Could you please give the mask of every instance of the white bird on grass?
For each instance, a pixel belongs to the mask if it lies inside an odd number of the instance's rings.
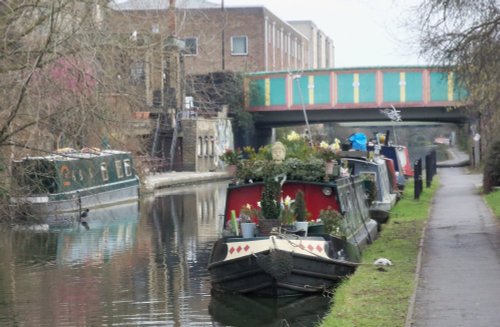
[[[386,258],[380,258],[376,260],[375,260],[373,264],[373,265],[380,266],[391,266],[392,264],[391,260],[390,260]]]

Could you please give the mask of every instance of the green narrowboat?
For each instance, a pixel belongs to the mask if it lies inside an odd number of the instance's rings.
[[[68,149],[47,156],[27,157],[12,163],[12,193],[11,202],[17,206],[23,214],[33,217],[35,221],[53,226],[69,225],[80,220],[82,212],[88,209],[92,211],[139,200],[139,182],[130,152],[114,150],[102,150],[94,148],[85,148],[79,151]]]

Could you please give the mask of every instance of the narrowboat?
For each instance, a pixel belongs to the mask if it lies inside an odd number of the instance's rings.
[[[309,215],[310,224],[326,210],[339,213],[340,217],[340,224],[336,234],[317,233],[297,233],[296,229],[277,228],[269,235],[263,235],[259,231],[250,237],[234,236],[227,236],[220,239],[214,244],[208,266],[211,278],[212,291],[222,293],[279,297],[319,293],[330,290],[340,281],[353,273],[358,265],[362,251],[377,235],[377,223],[369,218],[364,196],[364,187],[360,177],[343,177],[328,181],[315,181],[287,180],[282,183],[281,192],[282,197],[295,197],[297,193],[302,190]],[[230,184],[227,191],[226,207],[224,216],[227,221],[231,221],[232,212],[239,214],[241,208],[248,206],[256,208],[266,185],[261,182],[250,183]],[[260,219],[260,225],[271,219]]]
[[[66,226],[78,222],[90,212],[111,206],[138,201],[139,191],[139,182],[130,152],[114,150],[102,150],[94,148],[85,148],[81,150],[65,149],[47,156],[27,157],[13,162],[12,169],[12,177],[13,185],[11,201],[23,216],[34,222],[43,223],[53,226]]]
[[[395,205],[397,197],[397,193],[391,193],[391,187],[386,161],[378,156],[370,160],[364,158],[346,157],[342,158],[343,165],[348,167],[349,174],[355,176],[361,176],[368,186],[367,192],[371,195],[369,210],[370,210],[370,217],[375,220],[380,224],[386,222],[389,217],[389,210]]]
[[[397,145],[382,145],[380,148],[380,154],[381,154],[393,160],[394,168],[396,171],[398,188],[402,191],[404,187],[406,179],[413,177],[413,170],[411,166],[411,163],[408,150],[405,146]]]

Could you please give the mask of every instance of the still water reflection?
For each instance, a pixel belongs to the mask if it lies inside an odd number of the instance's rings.
[[[206,267],[212,243],[219,237],[223,222],[220,217],[224,207],[226,183],[212,183],[184,189],[178,188],[145,200],[138,206],[119,207],[96,220],[89,220],[90,230],[78,225],[70,229],[45,231],[17,230],[0,226],[0,326],[181,326],[286,326],[285,319],[289,326],[314,326],[329,308],[329,299],[320,297],[281,300],[257,299],[234,296],[211,296],[209,277]]]

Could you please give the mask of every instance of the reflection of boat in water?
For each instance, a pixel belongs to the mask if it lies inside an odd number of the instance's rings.
[[[17,195],[10,198],[12,202],[18,204],[23,214],[33,217],[35,221],[53,226],[59,226],[70,225],[80,218],[81,211],[87,209],[94,210],[124,203],[138,201],[138,191],[139,183],[133,166],[132,155],[128,152],[113,150],[101,150],[92,148],[79,151],[68,149],[48,156],[38,157],[27,157],[13,163],[13,181],[15,185],[12,192]]]
[[[109,259],[114,255],[124,252],[132,248],[135,243],[138,219],[138,202],[130,203],[101,209],[88,213],[91,217],[88,223],[88,229],[81,226],[77,226],[70,228],[64,228],[53,231],[58,232],[56,260],[58,264],[67,264],[100,263]]]
[[[273,298],[251,297],[238,295],[218,294],[212,294],[209,306],[209,312],[215,321],[226,326],[243,327],[252,327],[256,326],[263,327],[279,327],[283,326],[312,327],[317,325],[330,308],[331,304],[331,299],[327,297],[318,295],[299,297]]]

